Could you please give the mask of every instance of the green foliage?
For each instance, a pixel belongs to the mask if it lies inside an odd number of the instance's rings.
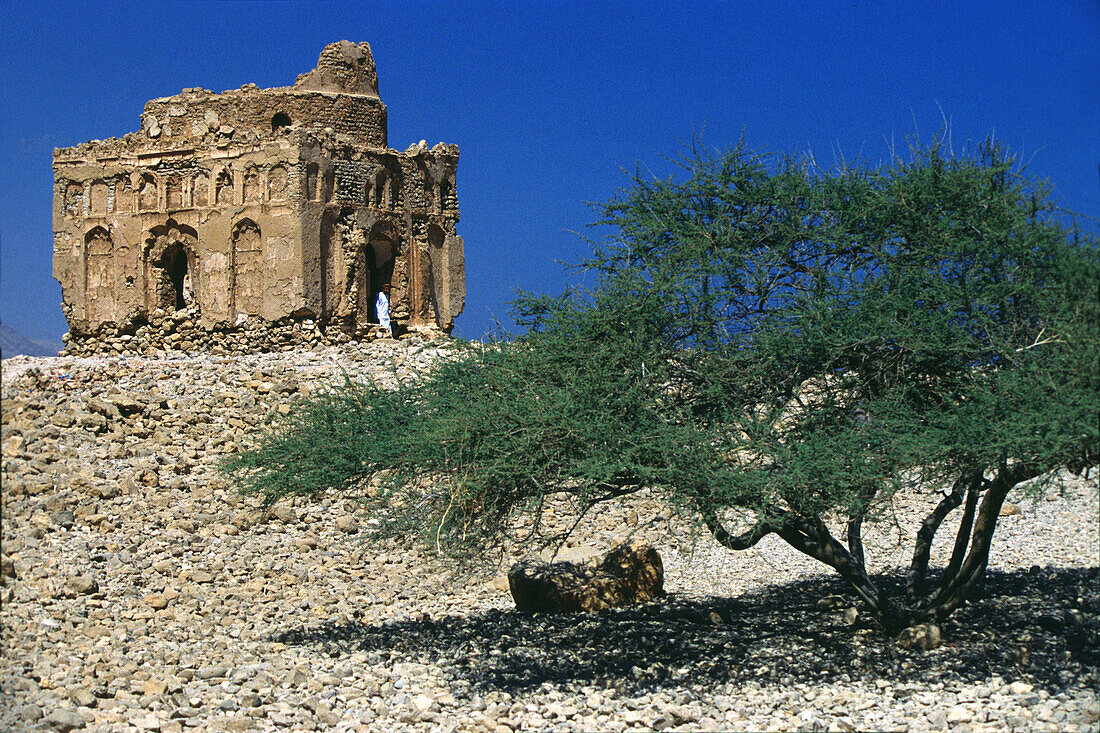
[[[361,497],[384,530],[419,530],[440,546],[474,546],[500,537],[514,511],[537,511],[552,492],[572,494],[581,508],[649,486],[704,516],[717,536],[724,531],[716,517],[729,508],[753,509],[760,525],[794,543],[832,539],[814,528],[829,511],[859,521],[906,479],[919,474],[930,489],[976,474],[978,489],[1031,478],[1058,468],[1091,465],[1098,458],[1100,265],[1095,240],[1074,241],[1053,214],[1046,187],[1014,173],[1013,160],[988,144],[973,158],[949,158],[936,146],[915,149],[911,160],[886,167],[821,172],[804,160],[760,157],[739,147],[720,154],[694,150],[682,162],[682,175],[659,181],[636,175],[630,188],[601,208],[601,223],[614,231],[582,266],[597,277],[593,292],[550,297],[523,296],[513,305],[525,336],[470,349],[466,357],[445,363],[422,382],[394,391],[350,382],[312,401],[226,466],[246,489],[262,491],[267,499],[341,488]],[[845,574],[863,562],[857,534],[848,554],[817,555]]]
[[[728,424],[748,437],[736,442],[773,459],[784,471],[754,472],[743,479],[795,503],[816,484],[828,495],[844,496],[866,480],[881,481],[909,467],[951,473],[968,466],[995,466],[1008,457],[1049,467],[1095,458],[1097,404],[1097,260],[1095,243],[1068,244],[1066,231],[1050,218],[1045,189],[1011,174],[1013,162],[994,146],[985,146],[977,160],[944,158],[938,147],[916,150],[913,161],[882,169],[812,175],[805,161],[784,160],[774,164],[738,149],[717,158],[703,153],[685,162],[687,181],[635,181],[633,188],[604,208],[604,221],[619,232],[587,265],[603,274],[633,278],[670,307],[677,325],[673,347],[693,352],[692,389],[696,417]],[[783,413],[810,383],[818,395],[795,425],[780,429]],[[867,420],[852,420],[857,408]]]

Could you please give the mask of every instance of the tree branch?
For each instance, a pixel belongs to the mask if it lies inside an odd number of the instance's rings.
[[[944,572],[940,584],[941,588],[953,581],[957,574],[964,558],[971,536],[975,512],[980,493],[987,485],[982,476],[978,474],[968,488],[963,517],[961,518],[951,559],[947,568]]]
[[[971,481],[971,474],[963,473],[956,480],[952,487],[952,491],[942,499],[936,507],[924,520],[915,540],[913,558],[907,575],[906,586],[907,597],[913,602],[920,596],[926,576],[931,547],[935,534],[945,517],[961,503],[967,486]]]
[[[701,511],[704,522],[714,538],[720,544],[732,550],[739,551],[747,549],[753,546],[766,536],[776,531],[776,527],[769,522],[759,521],[749,530],[739,535],[732,535],[724,526],[713,509],[706,509]]]
[[[962,564],[958,573],[951,581],[941,585],[939,591],[931,597],[929,605],[934,606],[937,618],[945,618],[963,603],[974,586],[984,576],[992,538],[1003,502],[1010,490],[1020,483],[1040,475],[1041,470],[1036,467],[1021,464],[1011,467],[1002,467],[992,481],[988,482],[988,490],[981,506],[973,532],[970,550]]]
[[[862,564],[855,563],[849,552],[833,537],[820,519],[815,517],[812,521],[789,514],[784,522],[776,531],[781,537],[795,548],[835,569],[853,587],[856,592],[868,605],[887,629],[892,630],[904,625],[908,620],[906,614],[872,583]]]
[[[856,512],[852,514],[847,524],[847,539],[849,552],[855,562],[865,567],[864,549],[861,534],[862,522],[872,501],[877,493],[878,489],[877,485],[871,484],[861,494],[861,505]]]

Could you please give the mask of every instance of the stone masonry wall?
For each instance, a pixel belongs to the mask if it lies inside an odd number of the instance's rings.
[[[301,124],[315,124],[352,137],[362,144],[379,148],[387,147],[387,123],[385,106],[376,98],[283,90],[260,90],[251,84],[239,89],[216,94],[205,90],[186,90],[181,94],[148,102],[142,115],[142,130],[152,139],[165,138],[184,144],[215,141],[219,136],[236,134],[243,130],[262,137],[277,134],[280,128]]]

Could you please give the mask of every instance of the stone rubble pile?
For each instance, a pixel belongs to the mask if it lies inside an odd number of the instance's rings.
[[[242,496],[213,471],[218,459],[252,443],[258,430],[328,384],[368,376],[387,384],[415,378],[460,349],[451,341],[413,338],[241,355],[188,355],[156,345],[157,356],[12,358],[2,364],[2,552],[0,556],[0,730],[166,731],[245,730],[423,731],[612,730],[1095,730],[1097,725],[1098,495],[1096,480],[1074,481],[1043,499],[1013,496],[1021,514],[1004,517],[995,540],[987,592],[944,629],[942,647],[905,650],[858,619],[844,619],[853,596],[818,565],[771,538],[744,554],[725,551],[649,493],[593,511],[556,558],[580,561],[632,539],[654,545],[663,560],[666,597],[644,605],[580,617],[516,612],[503,571],[523,556],[512,549],[465,575],[410,541],[367,542],[357,504],[335,495],[289,501],[264,512],[257,497]],[[904,565],[915,519],[927,497],[899,497],[895,512],[868,529],[868,563],[878,571]],[[951,553],[947,537],[935,546],[933,564]],[[837,608],[817,608],[818,597],[839,596]]]
[[[274,321],[244,318],[232,326],[219,325],[208,327],[200,325],[200,311],[192,306],[169,313],[161,310],[155,310],[149,322],[123,325],[107,324],[88,334],[65,334],[63,356],[125,355],[164,358],[174,352],[211,354],[217,356],[313,349],[344,344],[354,341],[365,342],[388,338],[389,334],[375,324],[351,325],[350,332],[338,323],[327,323],[304,317],[289,317]],[[436,328],[412,326],[405,333],[419,339],[434,339],[440,336]]]

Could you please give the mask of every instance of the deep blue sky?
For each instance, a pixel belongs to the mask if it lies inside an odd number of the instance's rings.
[[[455,332],[476,339],[506,317],[513,289],[558,292],[571,277],[560,267],[588,250],[579,235],[596,216],[585,202],[606,201],[627,184],[637,164],[663,175],[670,171],[664,159],[697,132],[711,147],[726,147],[743,135],[749,147],[778,152],[812,152],[822,166],[843,159],[880,163],[916,133],[930,141],[948,120],[956,151],[993,133],[1028,161],[1029,173],[1050,180],[1062,205],[1100,217],[1100,1],[961,2],[615,2],[441,3],[415,2],[49,2],[5,3],[0,24],[3,68],[0,127],[0,320],[30,337],[56,339],[67,329],[60,311],[60,288],[51,277],[51,149],[137,131],[144,101],[195,86],[221,91],[252,82],[262,87],[285,86],[312,68],[323,45],[341,39],[371,43],[388,112],[390,146],[401,150],[421,139],[459,144],[459,231],[466,243],[468,303]]]

